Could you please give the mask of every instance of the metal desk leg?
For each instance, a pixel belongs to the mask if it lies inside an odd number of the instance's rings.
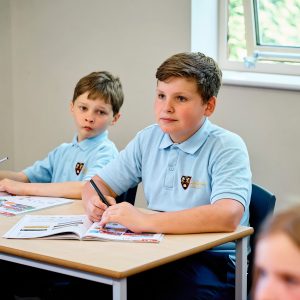
[[[237,239],[236,246],[236,268],[235,277],[236,275],[235,282],[235,299],[238,300],[246,300],[247,298],[247,238],[245,237],[238,240]]]
[[[128,279],[124,278],[119,280],[114,280],[113,283],[113,300],[126,300],[127,298],[127,280]]]

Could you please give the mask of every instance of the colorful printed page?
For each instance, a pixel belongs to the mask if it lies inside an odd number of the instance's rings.
[[[13,216],[38,210],[73,202],[73,200],[61,198],[44,197],[26,196],[0,196],[0,214],[7,216]]]
[[[122,241],[132,242],[153,243],[158,243],[163,239],[163,234],[156,233],[135,233],[131,231],[125,227],[119,224],[115,223],[109,223],[103,228],[99,227],[99,223],[95,222],[86,233],[83,238],[84,240],[95,239],[99,240]]]
[[[113,241],[141,242],[144,243],[158,243],[162,240],[163,236],[162,234],[147,233],[134,233],[129,230],[120,224],[112,223],[107,224],[104,228],[99,227],[99,222],[92,223],[86,215],[26,215],[2,237],[7,238],[13,238],[24,239],[35,238],[58,239],[75,239],[90,240]]]

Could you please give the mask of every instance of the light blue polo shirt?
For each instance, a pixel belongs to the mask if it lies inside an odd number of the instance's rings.
[[[119,195],[142,181],[146,200],[149,209],[161,211],[175,211],[212,203],[223,198],[228,198],[237,200],[244,206],[245,210],[241,223],[243,225],[249,225],[249,204],[251,192],[251,173],[248,152],[245,144],[239,136],[229,131],[215,125],[206,119],[202,126],[192,137],[180,144],[173,143],[168,134],[164,133],[158,125],[152,125],[140,131],[121,153],[117,158],[96,173]]]
[[[31,166],[23,170],[30,182],[47,183],[56,182],[77,181],[88,180],[93,176],[106,164],[117,157],[118,151],[114,143],[108,139],[108,132],[106,131],[99,135],[82,141],[78,143],[77,140],[77,135],[75,135],[71,143],[64,143],[59,146],[48,154],[48,156],[43,160],[37,161]]]

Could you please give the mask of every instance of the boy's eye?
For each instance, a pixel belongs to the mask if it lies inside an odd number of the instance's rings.
[[[283,277],[283,279],[287,284],[292,285],[300,285],[300,283],[299,279],[296,278],[292,276],[287,275]]]
[[[108,113],[106,111],[102,110],[98,110],[95,112],[99,115],[105,115]]]
[[[79,106],[79,109],[82,111],[84,111],[88,108],[84,106],[83,106]]]
[[[267,276],[267,272],[263,269],[259,267],[257,267],[257,272],[258,278],[263,278]]]
[[[183,102],[187,101],[187,98],[182,96],[178,96],[177,99],[181,102]]]
[[[161,93],[160,93],[157,95],[159,99],[164,99],[165,97],[165,95]]]

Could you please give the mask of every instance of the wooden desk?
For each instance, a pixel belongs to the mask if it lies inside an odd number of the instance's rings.
[[[0,216],[1,227],[0,232],[0,259],[73,276],[107,284],[113,285],[113,300],[127,300],[127,277],[199,252],[227,242],[237,240],[236,289],[236,299],[241,300],[246,299],[247,257],[246,253],[247,245],[245,237],[253,232],[252,227],[239,227],[235,232],[227,233],[172,235],[165,235],[163,240],[158,244],[152,244],[117,242],[86,241],[70,240],[41,240],[37,239],[25,240],[3,239],[2,235],[12,227],[22,216],[6,217]],[[31,214],[83,214],[83,209],[81,201],[75,201],[73,203],[35,212]]]

